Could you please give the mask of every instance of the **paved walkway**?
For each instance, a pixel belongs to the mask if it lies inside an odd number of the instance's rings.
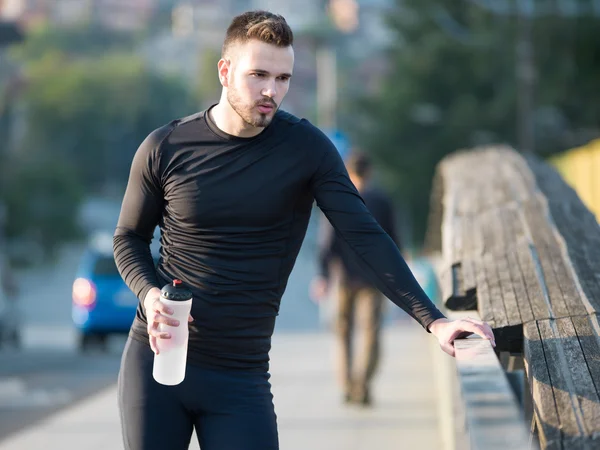
[[[384,357],[374,390],[374,408],[345,407],[340,402],[340,394],[335,383],[331,359],[333,342],[330,334],[322,333],[279,333],[274,336],[271,367],[273,390],[279,426],[281,450],[402,450],[440,448],[442,444],[438,424],[433,358],[432,352],[439,351],[429,335],[412,321],[386,329],[384,336]],[[117,450],[122,448],[116,403],[116,390],[114,386],[89,398],[2,442],[0,450],[28,450],[32,449],[59,450]],[[190,449],[199,449],[194,436]]]

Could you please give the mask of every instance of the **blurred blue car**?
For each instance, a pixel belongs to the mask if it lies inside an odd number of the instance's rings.
[[[111,234],[99,234],[93,238],[82,256],[72,290],[72,320],[79,333],[79,340],[78,344],[81,351],[86,351],[93,348],[107,349],[107,337],[111,334],[127,334],[135,316],[138,300],[122,279],[119,273],[114,260]]]

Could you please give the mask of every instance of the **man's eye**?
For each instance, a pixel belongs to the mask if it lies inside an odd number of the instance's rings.
[[[257,77],[264,77],[264,74],[260,73],[253,73],[252,76]]]

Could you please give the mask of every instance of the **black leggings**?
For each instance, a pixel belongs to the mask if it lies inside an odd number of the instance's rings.
[[[185,380],[178,386],[165,386],[158,383],[152,378],[153,353],[148,345],[129,338],[124,349],[119,376],[118,389],[119,405],[124,446],[126,450],[188,450],[194,426],[202,450],[278,450],[278,433],[268,373],[207,369],[187,364]]]

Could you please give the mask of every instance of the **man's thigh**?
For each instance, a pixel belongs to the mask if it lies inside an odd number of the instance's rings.
[[[119,376],[118,389],[118,400],[120,413],[122,433],[125,450],[187,450],[190,442],[193,429],[193,419],[181,402],[180,387],[163,386],[156,382],[152,376],[153,353],[148,345],[139,342],[130,338],[125,347]]]
[[[273,411],[263,411],[251,412],[241,411],[226,415],[202,415],[196,419],[196,431],[201,449],[206,450],[279,450],[276,415]]]
[[[203,407],[196,418],[195,425],[201,450],[279,450],[278,439],[277,422],[269,380],[270,375],[263,373],[237,373],[228,371],[211,373],[205,372],[204,380],[206,393],[203,397]]]

